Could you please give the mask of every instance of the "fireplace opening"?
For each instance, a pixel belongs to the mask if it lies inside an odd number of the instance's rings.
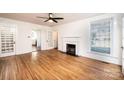
[[[66,53],[72,55],[74,55],[75,57],[76,53],[76,45],[72,44],[66,44]]]

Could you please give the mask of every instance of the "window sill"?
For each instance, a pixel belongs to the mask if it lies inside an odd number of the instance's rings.
[[[106,54],[97,52],[89,51],[88,52],[88,53],[97,55],[109,57],[113,57],[112,54]]]

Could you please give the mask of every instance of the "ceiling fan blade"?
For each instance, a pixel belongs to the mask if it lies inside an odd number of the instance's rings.
[[[54,19],[51,19],[56,23],[57,23],[59,22]]]
[[[63,20],[65,18],[59,17],[55,17],[53,13],[48,13],[48,17],[45,17],[37,16],[37,18],[47,19],[43,22],[49,22],[47,21],[52,22],[58,23],[57,19],[58,20]]]
[[[56,17],[58,18],[54,18],[52,19],[62,20],[65,18]]]
[[[37,16],[37,18],[49,19],[47,17],[43,17]]]
[[[48,20],[50,19],[43,21],[45,22],[50,21]]]

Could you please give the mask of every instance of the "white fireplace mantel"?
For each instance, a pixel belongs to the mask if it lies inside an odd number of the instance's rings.
[[[79,47],[80,37],[64,37],[62,38],[63,42],[62,40],[63,44],[63,47],[62,45],[63,50],[62,48],[63,52],[66,52],[66,45],[69,44],[74,44],[76,47],[76,55],[79,55]]]

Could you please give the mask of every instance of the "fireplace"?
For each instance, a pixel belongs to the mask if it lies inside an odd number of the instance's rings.
[[[74,55],[76,55],[76,45],[74,44],[66,44],[66,53],[72,55],[76,56]]]

